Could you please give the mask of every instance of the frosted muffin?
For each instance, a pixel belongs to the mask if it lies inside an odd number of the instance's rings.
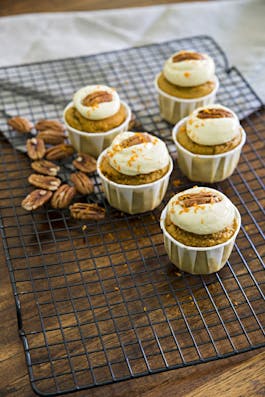
[[[211,183],[224,180],[232,174],[237,166],[242,148],[245,142],[246,136],[235,113],[231,110],[221,105],[215,104],[196,109],[191,115],[177,123],[173,130],[172,136],[177,148],[179,166],[182,171],[190,180]]]
[[[165,247],[171,261],[179,268],[187,272],[194,274],[207,274],[218,271],[222,268],[229,257],[233,247],[235,239],[240,227],[241,219],[239,212],[229,199],[225,195],[214,189],[203,187],[195,187],[179,193],[171,199],[162,213],[161,220],[161,225],[164,235]]]
[[[112,206],[122,211],[130,213],[139,213],[148,211],[157,207],[161,202],[165,194],[172,169],[172,161],[166,146],[163,141],[147,133],[129,132],[129,131],[118,135],[114,140],[109,148],[104,151],[98,159],[97,167],[107,199]]]
[[[118,93],[112,88],[102,85],[89,85],[78,90],[73,97],[73,102],[68,104],[64,111],[64,120],[68,130],[69,138],[76,150],[96,156],[109,145],[117,134],[127,130],[131,116],[131,112],[127,104],[120,100]]]
[[[156,76],[155,84],[158,94],[161,116],[166,120],[174,124],[179,120],[192,112],[195,108],[209,104],[214,102],[216,92],[219,86],[219,82],[215,74],[215,65],[213,59],[208,55],[189,50],[185,51],[181,51],[172,55],[165,63],[162,72]]]

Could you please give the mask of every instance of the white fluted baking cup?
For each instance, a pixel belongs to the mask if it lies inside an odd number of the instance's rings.
[[[68,134],[69,139],[71,143],[77,151],[89,154],[97,158],[101,152],[111,144],[113,140],[118,134],[128,130],[129,123],[131,118],[131,111],[129,107],[125,102],[121,101],[121,104],[125,107],[127,115],[125,121],[117,127],[110,130],[106,132],[100,132],[94,133],[81,131],[74,128],[70,126],[67,122],[65,118],[65,114],[68,108],[73,106],[73,102],[69,103],[64,110],[63,117],[66,127]]]
[[[241,128],[242,139],[238,146],[227,152],[214,155],[204,155],[191,153],[180,144],[177,139],[177,135],[182,125],[187,122],[187,117],[177,123],[174,127],[172,133],[172,138],[177,148],[178,164],[184,175],[188,177],[191,181],[212,183],[221,181],[232,175],[238,163],[243,146],[246,140],[246,134],[242,127]]]
[[[136,185],[129,185],[119,184],[110,180],[103,175],[100,169],[101,162],[107,151],[105,150],[99,157],[97,163],[97,170],[101,180],[103,189],[106,197],[111,206],[123,212],[134,214],[150,211],[157,207],[162,201],[165,195],[168,185],[170,175],[173,169],[173,162],[170,156],[169,159],[169,168],[166,174],[161,178],[151,183]]]
[[[158,85],[158,79],[160,73],[155,77],[155,87],[158,94],[158,99],[160,110],[161,117],[172,124],[174,124],[194,111],[196,108],[212,104],[215,102],[216,93],[219,87],[219,81],[217,77],[214,77],[215,87],[213,91],[207,95],[199,98],[189,99],[178,98],[170,95],[160,89]]]
[[[234,206],[236,220],[237,222],[237,229],[231,238],[225,242],[211,247],[193,247],[185,245],[174,239],[167,231],[165,225],[165,221],[167,213],[167,205],[161,214],[160,225],[163,233],[165,249],[169,257],[170,261],[180,269],[191,274],[210,274],[219,271],[224,266],[232,251],[236,237],[240,229],[241,223],[241,217],[236,207]]]

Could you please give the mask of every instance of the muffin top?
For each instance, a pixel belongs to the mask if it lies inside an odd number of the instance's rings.
[[[80,89],[74,94],[73,99],[73,103],[75,108],[79,111],[81,115],[87,119],[92,120],[99,120],[107,118],[113,115],[119,111],[120,105],[120,99],[118,94],[113,88],[103,85],[89,85]]]
[[[186,131],[189,138],[194,142],[201,145],[207,145],[209,146],[222,144],[230,141],[238,135],[240,131],[240,124],[237,115],[226,107],[218,104],[214,104],[199,108],[192,112],[190,116],[188,117],[186,125]]]
[[[215,72],[215,66],[214,62],[212,58],[206,54],[200,53],[190,50],[186,50],[175,53],[164,63],[163,73],[166,79],[171,83],[178,86],[185,87],[191,87],[200,85],[205,83],[211,80],[213,80]]]
[[[166,146],[164,142],[148,133],[132,132],[127,131],[122,133],[115,137],[110,147],[108,148],[107,153],[110,165],[119,172],[126,175],[148,174],[166,167],[169,163],[169,154]]]
[[[233,223],[235,216],[235,210],[233,204],[225,195],[214,189],[206,187],[195,187],[176,194],[168,203],[168,215],[172,223],[184,230],[188,232],[200,235],[205,235],[215,233],[221,231]]]

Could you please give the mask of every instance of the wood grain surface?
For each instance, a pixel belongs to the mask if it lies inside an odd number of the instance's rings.
[[[21,0],[17,1],[11,0],[1,0],[0,5],[0,16],[12,15],[25,13],[42,12],[50,12],[73,11],[84,11],[106,9],[130,7],[137,7],[184,2],[191,2],[195,0],[127,0],[129,1],[119,0],[112,1],[104,0],[55,0],[45,0],[41,1],[31,0]],[[203,1],[210,1],[208,0],[200,0]]]

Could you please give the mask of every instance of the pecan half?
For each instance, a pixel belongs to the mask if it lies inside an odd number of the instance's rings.
[[[33,170],[41,174],[42,174],[50,176],[56,176],[60,169],[60,167],[56,165],[56,164],[49,161],[42,159],[44,160],[35,161],[31,163],[31,166]]]
[[[37,187],[41,188],[45,190],[49,190],[53,191],[57,190],[61,183],[61,180],[58,178],[51,176],[47,176],[36,174],[31,174],[28,178],[28,182],[33,185]]]
[[[207,204],[212,203],[210,204],[216,203],[222,201],[222,198],[213,192],[205,192],[201,191],[200,193],[189,194],[185,194],[179,197],[179,200],[182,206],[186,208],[191,207],[197,205]]]
[[[73,205],[69,207],[70,209],[71,216],[76,219],[77,219],[97,220],[104,219],[105,215],[105,209],[101,207],[100,208],[97,204],[79,203],[74,203]]]
[[[30,138],[32,139],[28,139],[26,144],[27,152],[28,156],[33,160],[38,160],[43,158],[45,154],[46,151],[44,142],[42,139],[36,138]]]
[[[200,53],[188,51],[181,51],[181,52],[175,55],[172,59],[173,63],[175,63],[187,60],[202,60],[206,58]]]
[[[51,160],[56,160],[63,159],[67,157],[72,155],[74,153],[74,149],[72,145],[68,144],[62,144],[49,148],[46,152],[46,159]]]
[[[70,179],[74,184],[76,188],[77,191],[84,195],[90,194],[91,193],[94,191],[94,186],[92,181],[85,173],[81,172],[71,173]]]
[[[46,203],[51,197],[53,192],[49,191],[40,189],[37,189],[33,191],[28,195],[26,197],[22,202],[21,205],[25,210],[30,211],[34,210],[40,207]]]
[[[96,171],[96,163],[97,165],[96,159],[89,155],[84,153],[78,153],[78,156],[72,163],[75,168],[86,173],[91,173]]]
[[[41,131],[45,130],[50,129],[63,132],[65,130],[65,126],[60,122],[58,120],[44,119],[40,119],[35,125],[36,130]]]
[[[131,146],[138,145],[144,143],[150,142],[152,141],[151,136],[147,133],[135,133],[134,135],[124,140],[120,143],[120,145],[122,148],[126,148]]]
[[[66,137],[63,131],[48,129],[47,130],[43,130],[38,133],[37,138],[43,139],[44,142],[48,144],[55,145],[64,143]]]
[[[63,208],[67,208],[71,202],[76,193],[76,191],[75,187],[70,186],[66,184],[62,184],[58,189],[53,195],[52,199],[51,200],[51,206],[54,208],[58,208],[62,209]]]
[[[8,124],[9,125],[15,130],[22,133],[28,133],[32,130],[33,126],[33,124],[26,118],[18,116],[10,118],[7,122]]]
[[[201,110],[200,110],[197,115],[197,117],[201,119],[216,118],[229,118],[233,117],[233,114],[225,109],[219,108],[206,108]]]
[[[111,93],[104,91],[97,91],[88,95],[83,99],[82,104],[85,106],[96,106],[101,103],[106,102],[111,102],[113,98]]]

